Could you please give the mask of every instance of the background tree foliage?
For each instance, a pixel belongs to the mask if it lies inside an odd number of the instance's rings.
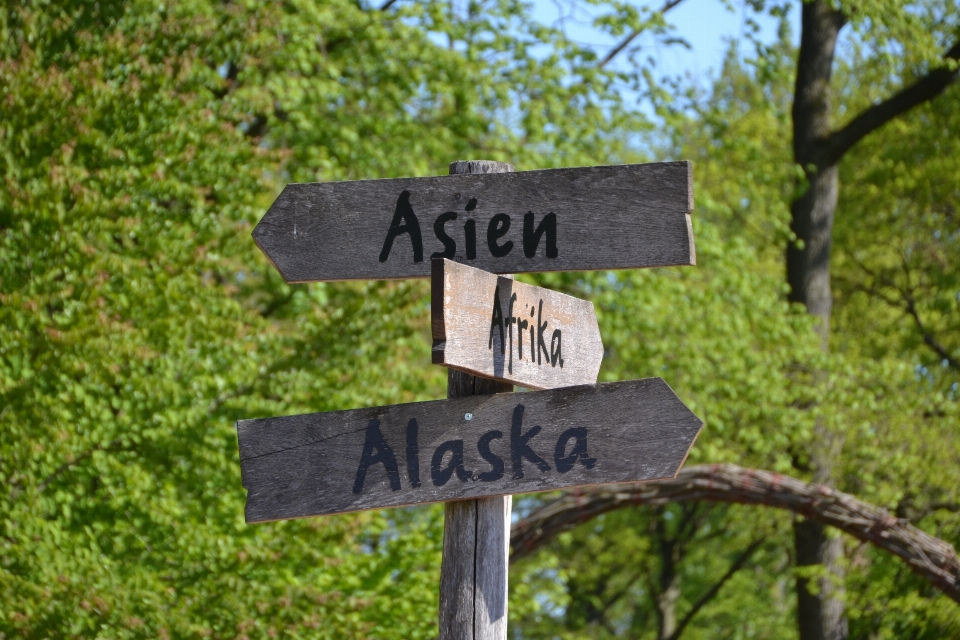
[[[942,213],[956,205],[956,183],[940,172],[952,158],[912,143],[926,139],[942,148],[952,128],[957,92],[957,87],[869,137],[841,164],[841,172],[856,172],[850,187],[844,174],[836,220],[834,278],[842,324],[833,328],[831,353],[820,356],[794,348],[786,357],[789,389],[796,395],[783,413],[814,421],[793,433],[766,423],[760,432],[795,475],[811,475],[825,444],[817,432],[834,434],[830,445],[842,451],[833,470],[837,487],[880,505],[952,541],[956,541],[956,480],[943,477],[956,469],[956,368],[951,366],[950,346],[931,344],[907,304],[912,281],[915,305],[926,307],[941,340],[951,339],[944,323],[957,314],[956,268],[944,261],[956,248],[957,231]],[[783,247],[791,238],[789,204],[806,186],[785,142],[790,140],[796,54],[784,19],[779,44],[756,43],[755,54],[742,60],[731,54],[719,79],[706,94],[686,90],[661,105],[669,126],[664,154],[697,160],[698,209],[694,218],[708,222],[725,238],[746,240],[754,258],[729,265],[703,258],[693,278],[703,277],[705,265],[774,276],[764,284],[748,284],[746,300],[762,304],[757,288],[774,291],[783,277]],[[533,618],[557,630],[580,624],[569,612],[593,608],[594,617],[589,633],[646,637],[785,636],[794,603],[780,594],[763,606],[763,615],[747,615],[733,593],[700,610],[687,627],[680,628],[684,619],[741,558],[730,549],[727,562],[707,574],[703,560],[684,569],[684,554],[677,554],[678,535],[656,524],[633,524],[630,532],[646,526],[645,559],[654,554],[655,566],[644,574],[614,553],[605,569],[596,568],[587,525],[566,549],[562,538],[552,546],[560,551],[560,567],[573,586],[561,589],[551,617],[535,610]],[[869,12],[891,9],[862,3],[843,7],[856,16],[854,40],[841,53],[834,108],[839,122],[929,69],[942,52],[930,43],[949,39],[955,14],[949,9],[884,15],[889,24],[872,29]],[[839,597],[847,610],[850,637],[956,636],[960,618],[955,606],[907,576],[895,561],[847,541]],[[718,376],[740,394],[749,389],[749,377],[722,358],[720,367],[685,367],[668,378],[676,388],[687,384],[686,373],[699,382]],[[736,435],[724,434],[721,446],[745,464],[778,468],[776,460],[746,457],[735,445],[740,432],[750,433],[748,412],[736,416]],[[795,561],[789,529],[780,529],[780,557],[762,566],[761,577],[780,574]],[[698,335],[702,322],[678,320],[678,331],[698,349],[709,347],[712,334]],[[736,354],[742,333],[722,331],[723,315],[711,314],[708,324]],[[779,409],[778,384],[768,370],[761,373],[771,383],[758,406]],[[710,408],[699,407],[709,426],[694,450],[704,453],[718,423]],[[784,346],[758,344],[758,360],[767,361]],[[834,579],[814,567],[792,571],[797,577]],[[711,282],[709,290],[734,301],[740,299],[720,282]],[[738,509],[721,529],[741,530],[743,511]],[[887,215],[911,230],[891,237]],[[707,397],[735,410],[736,400],[713,392]],[[900,172],[890,157],[910,158],[910,169]],[[912,43],[905,33],[917,34],[932,24],[940,24]],[[909,56],[893,57],[890,49],[913,46]],[[688,526],[681,543],[696,539],[696,527]],[[668,511],[672,518],[695,523],[680,510]],[[763,579],[751,589],[758,594],[770,594]],[[606,529],[604,535],[629,540],[631,535]],[[734,305],[735,318],[749,318],[749,312]],[[750,536],[739,541],[740,550],[752,549]],[[646,510],[642,519],[666,517]],[[914,210],[908,217],[901,209],[907,201]],[[614,332],[603,326],[607,346]],[[887,151],[871,146],[887,139]],[[556,566],[545,569],[549,584]],[[730,605],[741,607],[730,620]],[[633,579],[632,593],[622,585]]]
[[[436,508],[246,527],[232,422],[241,417],[363,406],[437,397],[443,374],[427,365],[425,283],[287,287],[254,247],[248,232],[285,181],[433,173],[470,149],[532,165],[592,163],[615,154],[618,143],[608,132],[639,120],[621,112],[604,76],[591,71],[579,83],[559,83],[576,74],[579,53],[554,32],[529,24],[518,4],[481,6],[469,20],[455,20],[442,4],[415,6],[386,14],[348,2],[239,3],[101,2],[8,4],[2,11],[2,189],[0,193],[2,320],[0,475],[3,479],[0,548],[0,634],[33,637],[64,635],[168,637],[273,635],[431,637],[435,625],[440,526]],[[553,56],[535,59],[526,49],[536,45],[553,47]],[[436,44],[447,33],[459,43],[452,49]],[[594,124],[584,136],[572,128],[586,119]],[[543,127],[543,118],[571,123],[569,127]]]
[[[785,21],[780,41],[742,59],[732,53],[709,93],[657,82],[647,63],[617,73],[598,55],[531,19],[528,5],[512,2],[394,4],[386,8],[346,1],[33,2],[10,3],[0,11],[0,563],[0,637],[326,637],[427,638],[435,636],[442,510],[431,507],[245,526],[233,423],[237,418],[357,407],[441,397],[444,375],[428,365],[428,288],[421,282],[286,286],[256,249],[248,233],[285,182],[441,174],[452,159],[483,157],[513,162],[519,169],[682,158],[696,162],[698,268],[540,276],[528,280],[593,299],[606,348],[603,380],[661,375],[707,423],[689,462],[728,462],[802,475],[809,465],[819,419],[843,436],[837,487],[891,510],[955,545],[960,538],[960,440],[957,436],[958,333],[957,88],[872,135],[840,164],[842,192],[835,236],[833,352],[823,353],[810,318],[786,302],[782,260],[798,173],[790,152],[790,105],[795,59]],[[559,538],[512,572],[511,633],[516,637],[788,637],[795,633],[791,518],[747,506],[673,505],[611,513]],[[853,637],[949,637],[960,633],[958,608],[892,558],[847,540],[846,602]],[[840,60],[838,116],[866,106],[934,56],[940,14],[871,3]],[[610,4],[609,28],[669,33],[661,16]],[[663,126],[657,131],[620,95],[623,82],[643,86],[658,103]],[[926,33],[906,59],[889,55],[896,42]],[[532,496],[517,501],[520,516],[550,497]],[[906,18],[874,24],[878,10]]]

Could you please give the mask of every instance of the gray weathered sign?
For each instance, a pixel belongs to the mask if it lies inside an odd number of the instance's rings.
[[[478,497],[552,490],[582,485],[668,478],[676,475],[701,428],[702,422],[687,408],[661,378],[646,379],[523,393],[508,393],[342,411],[240,421],[238,427],[243,485],[247,488],[246,521],[255,522]]]
[[[679,162],[555,169],[532,171],[287,185],[253,232],[255,241],[288,282],[429,277],[432,257],[445,257],[494,273],[506,273],[658,267],[695,264],[695,250],[689,215],[693,207],[691,163]]]

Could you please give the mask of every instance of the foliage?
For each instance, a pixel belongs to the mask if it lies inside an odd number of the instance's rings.
[[[869,138],[843,163],[834,260],[838,320],[831,339],[837,348],[827,356],[810,343],[803,319],[783,306],[783,247],[789,236],[789,206],[799,176],[788,147],[795,52],[784,20],[778,44],[757,44],[756,55],[740,61],[732,52],[710,93],[684,89],[660,109],[669,126],[662,155],[695,160],[698,269],[583,277],[588,286],[558,277],[538,279],[593,297],[599,308],[607,357],[602,375],[612,378],[662,374],[707,422],[690,461],[729,461],[803,474],[814,441],[810,419],[827,423],[841,449],[840,488],[897,513],[956,545],[960,539],[957,515],[957,370],[930,343],[929,334],[947,353],[956,354],[956,234],[950,224],[957,201],[953,139],[955,90]],[[666,564],[656,551],[665,538],[650,525],[663,513],[608,514],[551,544],[548,551],[518,567],[523,578],[514,593],[539,592],[539,599],[516,611],[518,635],[573,637],[665,637],[655,622],[669,607],[680,620],[709,585],[717,582],[744,541],[729,536],[759,531],[756,508],[713,513],[720,520],[691,531],[685,542],[728,560],[711,565],[689,557],[678,560],[680,598],[667,608],[655,583]],[[848,541],[847,601],[853,637],[949,637],[960,628],[956,606],[908,575],[896,560]],[[684,637],[783,637],[791,633],[794,599],[781,593],[770,601],[770,575],[787,576],[792,539],[783,521],[763,549],[684,630]],[[853,113],[886,92],[876,86],[889,72],[878,59],[850,56],[836,81],[845,89],[838,113]],[[611,552],[597,552],[600,531]],[[526,509],[534,509],[539,500],[527,498]],[[745,614],[754,606],[765,615]],[[906,304],[912,300],[919,323]],[[680,518],[679,507],[665,513]],[[637,563],[651,563],[638,574]]]
[[[842,442],[841,487],[958,544],[958,370],[931,343],[957,359],[956,90],[868,138],[844,161],[834,269],[838,292],[833,354],[823,354],[804,312],[786,304],[781,260],[799,168],[791,166],[789,118],[795,52],[784,20],[779,40],[743,60],[732,54],[708,94],[650,82],[664,124],[648,149],[630,147],[651,125],[618,96],[619,83],[649,81],[648,67],[624,74],[597,68],[598,55],[531,19],[528,5],[507,1],[397,3],[387,10],[344,0],[291,0],[281,3],[148,0],[50,3],[35,0],[0,8],[0,175],[0,602],[0,637],[431,637],[435,634],[442,509],[434,507],[245,526],[233,422],[240,418],[356,407],[440,397],[444,375],[428,365],[428,291],[424,282],[286,285],[255,248],[248,233],[284,182],[441,174],[450,160],[472,156],[511,161],[521,169],[683,157],[695,160],[698,268],[609,273],[536,275],[526,279],[594,300],[606,346],[603,380],[661,375],[707,423],[690,459],[805,472],[817,418],[829,423]],[[692,516],[676,506],[607,514],[514,568],[510,613],[515,637],[658,636],[669,592],[680,621],[751,543],[762,540],[743,565],[691,619],[684,637],[788,637],[794,630],[789,521],[748,507],[698,507]],[[850,544],[847,594],[853,632],[863,637],[949,637],[958,633],[957,607],[915,580],[896,560]],[[843,86],[839,116],[871,103],[882,86],[924,70],[946,33],[922,6],[903,20],[872,20],[888,3],[865,3],[836,81]],[[667,34],[662,18],[616,3],[603,24],[620,35],[643,25]],[[912,38],[917,44],[891,75],[889,53]],[[520,514],[550,496],[518,498]]]
[[[249,231],[284,181],[436,172],[450,160],[476,149],[536,166],[612,155],[618,143],[608,132],[639,118],[609,107],[617,101],[596,72],[570,87],[555,82],[572,74],[580,55],[552,31],[528,28],[519,4],[491,4],[472,20],[454,20],[442,5],[420,5],[385,14],[347,2],[225,3],[198,0],[186,2],[10,3],[1,11],[0,82],[5,96],[0,134],[0,422],[0,636],[194,637],[199,636],[430,637],[435,628],[440,532],[437,507],[246,527],[233,424],[237,418],[354,407],[437,397],[443,375],[428,366],[424,283],[287,286],[254,248]],[[543,128],[541,117],[595,122],[591,135],[571,136],[571,127]],[[556,47],[552,59],[535,58],[523,49],[534,45]],[[451,49],[437,45],[436,34],[449,32],[459,45]],[[530,127],[499,125],[505,112]]]

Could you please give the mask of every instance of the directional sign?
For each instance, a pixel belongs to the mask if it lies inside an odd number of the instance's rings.
[[[703,424],[660,378],[646,379],[523,393],[509,393],[343,411],[240,421],[238,427],[243,484],[248,491],[245,519],[248,523],[487,496],[552,490],[584,485],[675,477]]]
[[[519,282],[445,259],[433,260],[432,303],[433,363],[480,376],[492,378],[535,389],[544,389],[595,383],[603,355],[603,347],[593,304],[561,293]]]
[[[255,229],[253,238],[288,282],[429,277],[431,257],[445,257],[496,273],[638,268],[696,264],[690,214],[693,207],[691,163],[673,162],[516,172],[288,185]]]

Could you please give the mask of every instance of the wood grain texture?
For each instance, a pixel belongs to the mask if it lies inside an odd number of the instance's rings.
[[[449,175],[479,174],[498,173],[511,173],[515,171],[514,167],[511,163],[487,160],[464,160],[462,161],[454,161],[449,166]]]
[[[288,282],[430,277],[430,260],[436,253],[493,273],[639,268],[695,264],[695,251],[689,215],[692,209],[692,166],[688,161],[498,173],[491,172],[449,176],[288,185],[252,233],[256,242]],[[502,164],[472,160],[480,170],[492,171]]]
[[[444,546],[440,580],[439,609],[439,640],[506,640],[509,542],[512,496],[496,496],[487,498],[449,502],[445,505]],[[448,374],[448,399],[513,391],[512,385],[451,370]],[[450,174],[512,172],[512,164],[480,160],[455,162],[450,164]]]
[[[510,535],[512,496],[497,496],[496,497],[454,501],[445,504],[444,538],[440,585],[439,640],[505,640],[507,636],[507,608]]]
[[[434,364],[535,389],[544,389],[595,383],[603,357],[603,346],[593,304],[565,294],[526,284],[446,259],[436,258],[433,262],[431,314],[433,343],[432,360]]]
[[[512,496],[499,496],[475,500],[477,517],[474,619],[474,640],[507,640],[507,612]]]
[[[239,421],[238,430],[243,485],[248,489],[246,522],[268,521],[414,504],[551,490],[577,486],[675,477],[702,424],[661,378],[645,379],[522,393],[507,393],[342,411]],[[575,455],[580,433],[586,441],[584,455]],[[366,470],[359,478],[365,448],[368,452]],[[454,464],[462,449],[462,465]],[[558,453],[558,441],[566,438],[564,445]],[[538,465],[529,453],[542,460]]]
[[[445,503],[444,533],[439,596],[439,629],[438,640],[474,640],[474,625],[476,593],[478,500],[463,500]]]

